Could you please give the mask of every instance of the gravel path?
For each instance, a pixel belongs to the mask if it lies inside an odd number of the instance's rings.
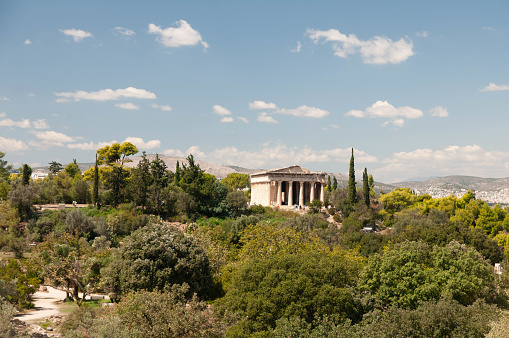
[[[64,291],[59,290],[49,286],[47,288],[48,292],[42,291],[37,291],[33,296],[33,302],[35,306],[35,310],[22,314],[16,316],[16,318],[25,322],[33,322],[42,319],[50,317],[52,315],[59,313],[58,309],[59,305],[56,303],[65,299],[66,295]]]

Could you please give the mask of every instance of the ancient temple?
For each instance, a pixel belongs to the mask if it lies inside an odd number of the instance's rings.
[[[259,172],[251,175],[251,205],[278,206],[289,206],[298,205],[303,206],[308,202],[318,199],[324,202],[324,193],[326,174],[322,172],[313,172],[296,165],[290,167]]]

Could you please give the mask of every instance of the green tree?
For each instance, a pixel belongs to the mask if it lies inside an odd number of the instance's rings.
[[[333,176],[332,189],[334,191],[338,188],[338,184],[337,180],[335,176]]]
[[[146,156],[144,151],[142,157],[138,163],[132,174],[131,185],[132,196],[137,206],[141,206],[143,210],[147,205],[149,192],[150,180],[150,163]]]
[[[37,277],[36,271],[25,261],[20,262],[17,260],[12,258],[5,262],[0,261],[0,289],[6,290],[10,289],[11,291],[6,294],[0,291],[0,297],[3,296],[7,298],[10,302],[23,308],[29,308],[33,307],[31,296],[37,291],[40,281]],[[9,283],[13,286],[11,288],[7,287]]]
[[[106,273],[106,282],[110,290],[120,295],[124,295],[136,290],[168,290],[172,285],[188,283],[190,287],[188,296],[196,292],[201,296],[205,295],[212,281],[208,259],[202,248],[198,246],[192,238],[186,236],[177,229],[162,225],[151,224],[135,231],[129,236],[124,239],[124,243],[115,259],[110,265]]]
[[[64,171],[73,179],[74,179],[76,175],[80,175],[81,174],[81,170],[79,168],[78,164],[76,163],[76,159],[73,159],[73,162],[69,163],[65,168]]]
[[[473,304],[477,299],[488,298],[495,290],[494,283],[493,268],[476,250],[463,244],[453,241],[443,247],[436,246],[432,248],[423,242],[406,242],[396,244],[388,249],[381,255],[377,254],[370,257],[367,265],[360,276],[358,286],[359,290],[373,296],[375,306],[381,308],[389,306],[395,306],[405,309],[415,309],[421,301],[438,300],[442,297],[448,297],[464,305]]]
[[[28,219],[32,212],[33,205],[33,201],[38,198],[37,190],[36,186],[32,185],[18,185],[17,187],[9,191],[8,196],[7,196],[13,205],[17,208],[20,215],[24,220]]]
[[[31,167],[27,164],[23,164],[22,171],[22,184],[24,185],[28,185],[29,183],[32,172],[32,171]]]
[[[7,179],[9,179],[8,178],[10,174],[10,170],[12,169],[12,165],[8,165],[6,160],[3,160],[5,153],[0,151],[0,178]]]
[[[96,207],[100,206],[99,205],[99,174],[98,161],[97,154],[96,152],[96,156],[94,168],[94,172],[93,191],[93,201]]]
[[[352,153],[350,161],[349,171],[348,190],[348,202],[352,205],[358,202],[356,187],[355,175],[354,160],[354,156],[353,147],[352,149]]]
[[[325,188],[327,191],[331,191],[331,186],[332,188],[330,175],[328,175],[327,180],[327,182]]]
[[[54,161],[53,161],[49,163],[49,172],[55,175],[62,170],[62,164],[58,162]]]
[[[370,193],[369,180],[367,172],[367,170],[365,167],[363,174],[363,193],[365,205],[366,204],[369,208],[370,204]]]
[[[368,182],[370,191],[370,195],[374,197],[375,196],[374,185],[374,179],[372,175],[373,174],[369,174],[368,178]]]
[[[167,167],[164,161],[162,161],[159,157],[157,153],[155,158],[150,164],[150,185],[149,189],[151,198],[150,199],[153,211],[160,215],[164,202],[163,197],[163,190],[168,186],[169,178]]]
[[[250,181],[250,177],[248,174],[236,173],[230,173],[224,178],[220,181],[224,184],[231,190],[239,190],[250,189],[251,186]]]

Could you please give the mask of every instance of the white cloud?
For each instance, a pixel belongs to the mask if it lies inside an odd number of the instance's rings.
[[[68,136],[64,134],[53,131],[38,132],[34,131],[32,133],[39,139],[41,143],[33,141],[30,141],[29,144],[38,148],[48,148],[52,146],[64,146],[64,142],[65,143],[75,142],[75,138]]]
[[[350,116],[358,118],[370,117],[371,118],[383,118],[390,119],[390,121],[386,121],[381,125],[385,126],[392,123],[396,126],[401,127],[404,125],[404,120],[401,118],[415,119],[419,118],[423,116],[423,112],[421,110],[406,106],[397,108],[390,104],[386,101],[376,101],[371,107],[367,107],[365,111],[357,110],[351,110],[346,113],[345,116]]]
[[[335,29],[324,31],[313,29],[307,29],[306,34],[316,43],[322,39],[326,42],[333,42],[334,55],[342,58],[346,58],[351,54],[360,53],[364,63],[373,64],[384,64],[389,63],[396,64],[407,60],[410,56],[414,55],[412,41],[402,37],[399,41],[393,41],[386,37],[375,36],[367,40],[359,40],[356,35],[352,34],[346,35]]]
[[[97,143],[91,142],[85,143],[87,142],[76,144],[69,144],[68,143],[67,148],[71,149],[86,150],[96,150],[102,148],[106,146],[109,146],[115,143],[117,143],[117,141],[113,140],[109,142],[101,142]]]
[[[54,101],[56,102],[67,102],[72,100],[76,101],[85,100],[102,101],[117,100],[123,98],[151,99],[156,99],[156,95],[153,93],[143,89],[139,89],[132,87],[127,88],[114,90],[110,89],[105,89],[94,92],[87,92],[82,90],[73,92],[59,92],[61,93],[54,92],[55,96],[60,97]]]
[[[32,123],[34,128],[37,129],[48,129],[49,127],[45,119],[39,119],[33,122]]]
[[[507,170],[504,166],[509,160],[509,152],[491,151],[486,151],[476,144],[464,146],[449,146],[442,149],[434,150],[428,148],[418,149],[408,152],[398,152],[383,161],[383,166],[372,171],[377,180],[384,182],[395,182],[400,181],[414,177],[420,177],[433,175],[437,176],[456,175],[465,175],[487,177],[507,177]]]
[[[2,119],[4,120],[0,120],[0,126],[14,127],[25,128],[31,128],[32,125],[31,124],[29,119],[21,119],[21,120],[16,122],[11,119]]]
[[[297,46],[293,49],[290,51],[294,53],[298,53],[302,50],[301,49],[302,46],[300,41],[297,41]]]
[[[271,168],[287,166],[298,164],[303,165],[310,163],[340,162],[346,165],[350,162],[351,148],[347,148],[343,149],[339,148],[326,150],[315,150],[308,147],[289,147],[282,144],[269,142],[252,151],[240,150],[235,147],[227,147],[215,149],[214,151],[207,153],[200,151],[199,147],[194,146],[187,150],[186,154],[192,153],[195,157],[208,162],[213,163],[229,165],[240,165],[250,168]],[[356,163],[373,163],[378,161],[376,157],[359,150],[355,150],[355,155]],[[164,152],[167,155],[172,155],[183,156],[182,151],[171,149]]]
[[[311,107],[304,105],[294,109],[286,109],[282,108],[277,110],[276,113],[280,114],[291,115],[299,117],[322,118],[327,116],[330,114],[328,111],[320,109],[315,107]]]
[[[0,118],[7,116],[6,115],[6,113],[4,112],[0,112]]]
[[[249,103],[249,108],[252,110],[258,110],[273,109],[277,109],[277,106],[273,103],[272,102],[268,103],[259,100],[255,100],[255,101]]]
[[[249,123],[248,119],[247,119],[243,117],[237,117],[238,119],[247,124]]]
[[[64,30],[60,29],[60,31],[66,35],[73,37],[74,41],[77,42],[81,41],[83,39],[88,37],[92,37],[93,35],[90,33],[82,30],[78,30],[73,28],[74,29],[68,29]]]
[[[334,124],[330,124],[331,127],[337,129],[339,128],[339,126]]]
[[[509,90],[509,85],[497,85],[493,83],[489,83],[489,85],[479,91],[485,92],[486,91],[505,91]]]
[[[222,117],[220,121],[222,123],[230,123],[234,121],[233,117],[229,116],[224,116],[226,117]]]
[[[428,37],[429,33],[428,31],[421,31],[423,32],[418,32],[417,31],[416,36],[421,37]]]
[[[260,112],[257,118],[257,121],[267,123],[272,123],[276,124],[278,123],[273,117],[269,115],[265,112]]]
[[[132,110],[138,110],[140,107],[132,103],[117,103],[119,104],[115,104],[114,106],[121,109]]]
[[[430,110],[431,114],[431,116],[440,117],[448,117],[448,115],[449,115],[446,107],[438,106],[436,106]]]
[[[15,151],[20,151],[28,149],[28,147],[23,141],[10,138],[5,138],[1,136],[0,137],[0,149],[5,152],[8,151],[17,152]]]
[[[0,96],[0,101],[7,101],[10,99],[4,96]]]
[[[115,26],[114,31],[122,35],[127,37],[135,35],[135,33],[134,31],[127,28],[121,27],[116,27]]]
[[[163,151],[163,154],[167,156],[174,156],[185,157],[185,154],[179,150],[175,149],[168,149]]]
[[[28,96],[33,97],[37,96],[36,95],[35,93],[29,93]]]
[[[158,109],[160,109],[162,111],[172,111],[172,107],[168,105],[161,105],[155,104],[151,104],[151,107]]]
[[[213,108],[214,113],[219,114],[217,115],[224,116],[231,115],[231,112],[227,109],[219,105],[214,105]]]
[[[29,45],[33,43],[28,39],[27,38],[24,42],[25,45]]]
[[[180,20],[173,24],[177,27],[169,27],[164,29],[151,23],[149,25],[149,33],[157,35],[156,41],[157,41],[166,47],[171,47],[192,46],[200,44],[203,46],[204,50],[208,48],[209,46],[202,38],[198,31],[193,29],[185,20]]]
[[[156,148],[160,148],[161,143],[160,140],[152,140],[145,142],[142,138],[134,137],[128,137],[121,143],[125,142],[129,142],[133,144],[137,147],[141,149],[147,149],[147,150]]]

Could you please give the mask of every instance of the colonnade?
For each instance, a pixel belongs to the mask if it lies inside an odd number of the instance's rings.
[[[275,181],[275,184],[277,184],[276,199],[276,203],[278,206],[285,205],[291,206],[295,204],[302,206],[307,202],[313,201],[314,199],[318,199],[324,204],[324,192],[325,184],[318,182],[290,181]],[[296,183],[298,191],[298,200],[294,201],[294,183]],[[317,190],[317,185],[320,187]],[[309,199],[307,198],[309,195]]]

